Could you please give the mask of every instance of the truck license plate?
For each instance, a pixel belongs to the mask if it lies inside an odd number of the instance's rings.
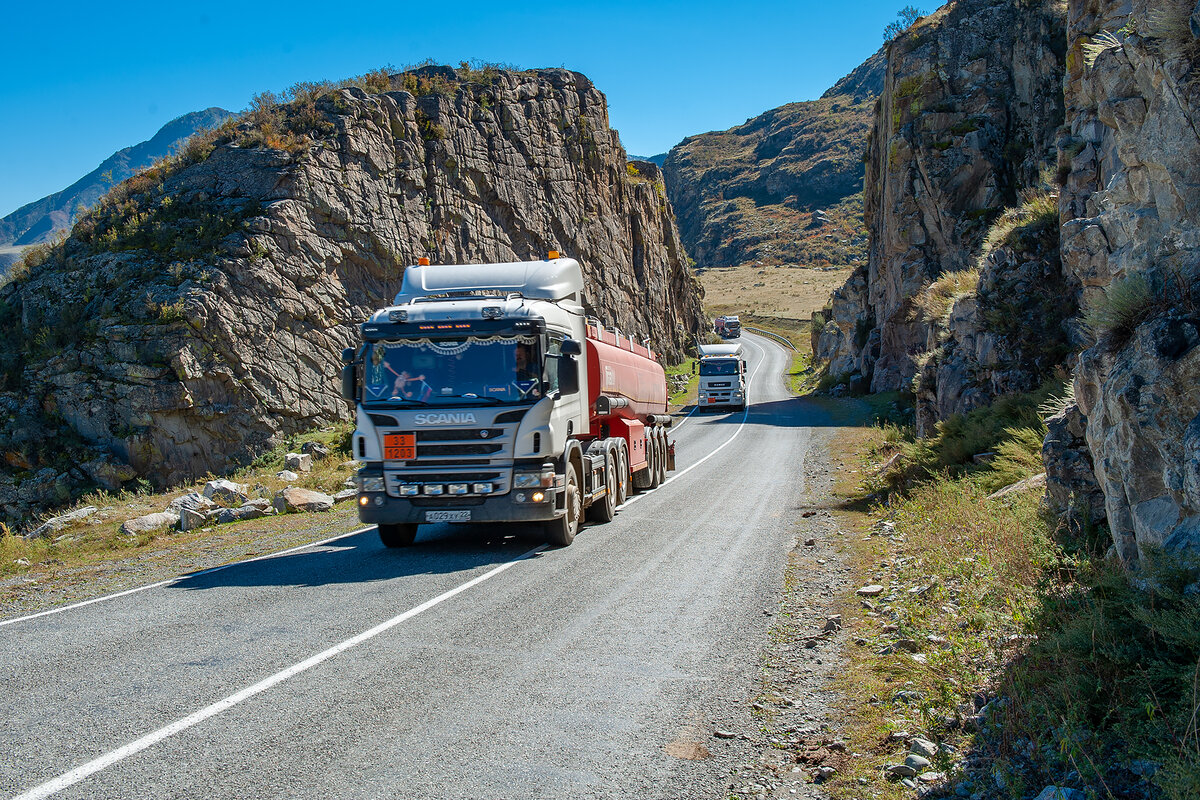
[[[416,458],[415,445],[415,433],[402,433],[398,434],[384,434],[384,460],[411,460]]]
[[[425,518],[426,522],[465,522],[471,520],[471,510],[457,510],[455,511],[426,511]]]

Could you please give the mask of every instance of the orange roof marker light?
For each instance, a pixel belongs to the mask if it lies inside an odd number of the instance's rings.
[[[430,259],[427,257],[419,257],[417,261],[418,266],[430,266]]]
[[[559,258],[559,251],[555,250],[550,250],[548,254],[548,259],[553,260]]]

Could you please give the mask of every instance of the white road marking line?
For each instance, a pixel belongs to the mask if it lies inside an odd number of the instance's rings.
[[[54,608],[15,618],[0,621],[0,627],[62,612],[168,585],[181,581],[217,572],[237,566],[284,555],[308,548],[318,547],[346,537],[359,534],[372,529],[375,525],[363,528],[316,542],[301,545],[278,552],[262,555],[179,576],[173,578],[72,604]]]
[[[692,410],[689,414],[684,417],[684,419],[677,424],[672,426],[671,433],[676,431],[685,424],[698,409],[698,404],[694,404]]]
[[[743,411],[743,418],[731,437],[704,457],[690,466],[664,481],[658,488],[664,487],[701,465],[714,456],[734,441],[745,426],[752,404],[747,404]],[[747,343],[755,347],[764,357],[756,365],[747,382],[746,391],[748,392],[750,387],[753,383],[755,375],[765,359],[765,353],[759,346],[747,340]],[[651,492],[637,495],[627,500],[617,508],[623,509],[644,498],[652,496],[657,492]]]
[[[378,625],[198,711],[16,796],[11,800],[39,800],[57,793],[104,769],[183,731],[287,680],[339,654],[367,641],[457,595],[499,574],[519,562],[529,558],[549,547],[543,544],[479,576]]]

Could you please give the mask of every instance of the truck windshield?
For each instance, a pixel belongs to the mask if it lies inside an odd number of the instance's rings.
[[[738,363],[737,359],[702,359],[700,365],[700,376],[730,376],[739,374]]]
[[[542,395],[540,355],[536,339],[531,337],[467,337],[462,339],[444,340],[417,339],[369,343],[364,354],[363,403],[447,404],[469,402],[511,403],[534,400]]]

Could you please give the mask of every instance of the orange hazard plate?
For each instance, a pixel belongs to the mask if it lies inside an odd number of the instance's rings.
[[[415,443],[415,434],[409,433],[402,433],[398,434],[384,434],[384,460],[411,460],[416,458]]]

